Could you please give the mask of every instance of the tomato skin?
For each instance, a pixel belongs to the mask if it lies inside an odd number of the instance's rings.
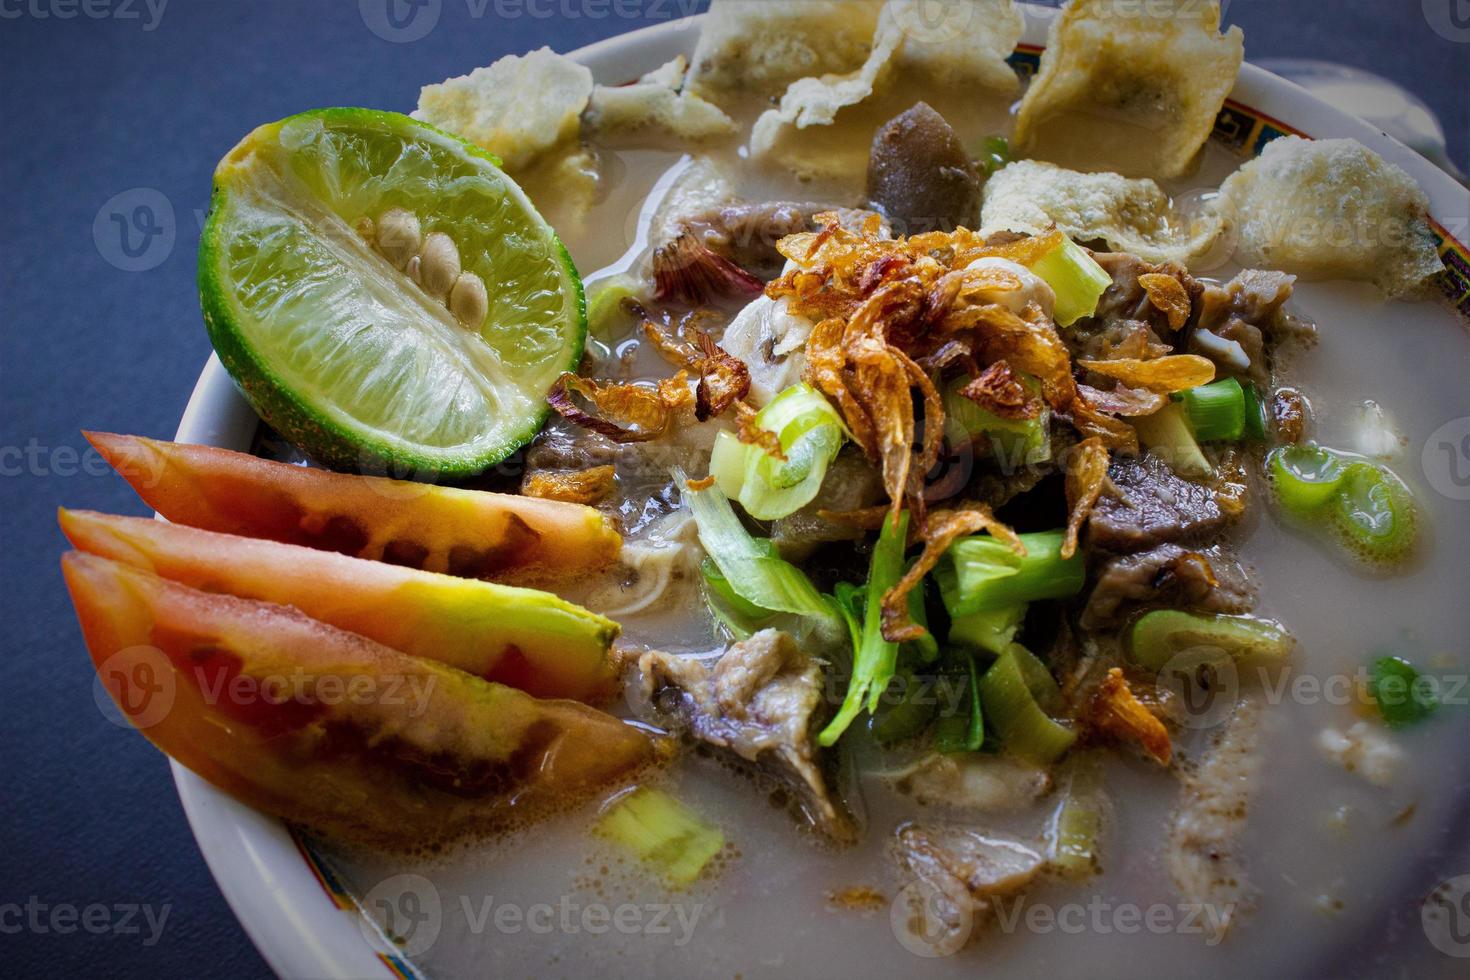
[[[523,583],[563,580],[605,567],[618,555],[622,539],[607,517],[584,505],[365,476],[356,476],[275,462],[214,447],[165,442],[135,436],[90,432],[84,435],[150,506],[170,521],[217,532],[271,540],[464,577]]]
[[[62,509],[58,516],[62,530],[76,549],[129,564],[192,588],[292,606],[318,620],[408,654],[434,660],[541,697],[563,697],[595,703],[606,702],[616,690],[616,676],[606,652],[618,631],[617,624],[545,593],[420,571],[266,540],[251,539],[152,520]]]
[[[491,830],[628,778],[663,755],[665,747],[639,729],[573,701],[545,701],[311,620],[292,608],[194,590],[107,558],[70,551],[61,564],[94,665],[119,706],[156,746],[223,790],[260,809],[327,834],[397,850],[422,849],[474,832]]]

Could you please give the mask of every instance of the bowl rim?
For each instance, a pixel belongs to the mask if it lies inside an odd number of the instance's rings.
[[[408,977],[420,975],[366,919],[308,839],[281,822],[234,800],[176,762],[169,762],[188,823],[220,891],[260,954],[278,975],[331,978]],[[1241,156],[1253,155],[1270,140],[1285,135],[1356,138],[1412,174],[1430,196],[1432,221],[1443,242],[1442,252],[1464,288],[1455,301],[1462,315],[1470,320],[1470,252],[1463,243],[1470,239],[1470,191],[1417,153],[1359,119],[1325,104],[1293,83],[1246,62],[1226,104],[1233,117]],[[590,69],[600,83],[619,84],[680,54],[691,55],[705,15],[697,15],[615,36],[567,53]],[[248,449],[258,422],[215,355],[209,356],[175,433],[179,441]],[[1056,9],[1020,4],[1026,15],[1026,32],[1013,60],[1023,69],[1035,67]]]

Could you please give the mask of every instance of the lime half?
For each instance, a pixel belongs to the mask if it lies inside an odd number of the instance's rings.
[[[216,352],[262,418],[321,462],[344,469],[382,470],[427,477],[473,475],[500,461],[535,436],[547,414],[545,395],[561,372],[576,369],[586,335],[585,300],[576,270],[558,237],[493,157],[451,135],[396,113],[336,107],[310,112],[257,128],[223,159],[216,171],[212,209],[201,241],[199,283],[205,321]]]

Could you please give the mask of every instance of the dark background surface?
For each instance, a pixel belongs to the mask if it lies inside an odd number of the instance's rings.
[[[84,454],[81,427],[171,437],[208,350],[194,286],[195,251],[214,164],[248,129],[303,109],[340,103],[411,110],[420,86],[544,43],[563,51],[705,6],[701,0],[419,0],[440,11],[434,29],[412,42],[389,42],[366,26],[386,0],[168,0],[157,17],[158,1],[56,0],[0,0],[0,399],[0,520],[3,524],[5,646],[0,661],[0,772],[5,776],[0,884],[0,944],[8,975],[141,977],[266,976],[269,972],[223,901],[193,841],[164,761],[139,734],[114,726],[93,703],[92,674],[57,568],[62,541],[53,518],[57,504],[141,514],[144,508],[125,486]],[[1462,22],[1470,15],[1466,0],[1232,0],[1226,17],[1246,29],[1248,58],[1314,57],[1368,68],[1401,82],[1429,102],[1450,132],[1450,155],[1470,170],[1466,81],[1470,28],[1456,44],[1432,30],[1424,8],[1459,3]],[[148,934],[62,934],[5,917],[5,905],[146,903],[169,912],[160,939],[148,946]],[[109,213],[162,195],[174,214],[137,261],[152,268],[132,272]]]

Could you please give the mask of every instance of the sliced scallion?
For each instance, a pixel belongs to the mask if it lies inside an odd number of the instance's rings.
[[[776,556],[768,541],[758,541],[746,531],[724,494],[716,487],[695,491],[687,488],[687,478],[681,470],[675,470],[677,484],[685,488],[683,496],[694,516],[700,541],[731,591],[750,605],[770,613],[785,613],[804,618],[831,638],[846,634],[846,626],[833,601],[820,593],[800,569]]]
[[[924,679],[909,673],[899,675],[903,688],[901,699],[870,719],[869,730],[877,741],[886,745],[918,737],[928,726],[935,712],[936,704]]]
[[[1245,391],[1236,379],[1228,378],[1181,392],[1178,397],[1183,406],[1196,439],[1200,441],[1239,441],[1245,433],[1247,420]]]
[[[949,638],[951,643],[965,647],[979,649],[995,655],[1002,653],[1014,640],[1024,620],[1028,607],[1027,603],[1018,603],[1013,605],[952,618]]]
[[[1267,666],[1281,662],[1290,654],[1294,643],[1290,635],[1280,624],[1250,617],[1219,614],[1196,614],[1175,610],[1157,610],[1140,617],[1129,631],[1128,648],[1131,659],[1141,666],[1154,671],[1160,670],[1181,655],[1196,655],[1202,660],[1228,657],[1240,665],[1258,665]]]
[[[1018,555],[1007,544],[988,535],[973,536],[955,541],[934,571],[946,606],[953,619],[976,613],[1004,609],[1035,600],[1069,597],[1080,592],[1085,581],[1085,566],[1080,552],[1067,559],[1061,556],[1065,533],[1060,530],[1020,535],[1026,554]]]
[[[1202,478],[1210,475],[1214,470],[1200,448],[1181,403],[1172,402],[1153,414],[1132,420],[1143,445],[1157,455],[1179,475],[1188,478]]]
[[[1266,407],[1259,391],[1254,384],[1248,383],[1243,386],[1245,405],[1245,419],[1244,434],[1246,439],[1255,442],[1264,442],[1268,438],[1269,424]]]
[[[1346,548],[1371,564],[1394,564],[1406,558],[1413,548],[1417,535],[1417,510],[1411,493],[1399,478],[1385,467],[1365,462],[1349,464],[1330,505],[1329,518]]]
[[[978,671],[973,656],[961,653],[965,673],[961,674],[963,693],[953,712],[940,718],[935,728],[935,748],[943,754],[979,751],[984,744],[984,716],[980,693]]]
[[[873,713],[896,669],[898,644],[884,641],[881,630],[881,596],[887,593],[902,576],[909,514],[905,510],[896,517],[886,518],[871,557],[866,592],[868,600],[864,605],[861,635],[854,653],[851,677],[843,703],[837,714],[818,736],[819,744],[829,747],[834,744],[863,710]]]
[[[1105,807],[1101,774],[1098,766],[1090,760],[1080,762],[1074,758],[1064,764],[1069,768],[1058,781],[1062,788],[1059,804],[1046,833],[1049,864],[1062,874],[1073,879],[1092,875],[1099,870],[1099,849],[1104,821]]]
[[[980,679],[979,690],[986,719],[1007,748],[1024,757],[1047,764],[1061,755],[1075,742],[1076,733],[1047,714],[1037,702],[1015,651],[1024,649],[1013,643],[990,667]]]
[[[1369,668],[1368,692],[1387,724],[1394,728],[1401,728],[1426,720],[1438,707],[1438,701],[1431,683],[1406,659],[1395,656],[1384,656],[1375,660]]]
[[[925,580],[921,580],[919,584],[909,592],[907,599],[907,608],[910,620],[925,630],[924,634],[918,638],[904,643],[901,648],[925,663],[931,663],[938,659],[940,652],[938,642],[928,627]]]
[[[619,799],[610,807],[597,824],[597,832],[625,847],[641,860],[651,865],[676,885],[687,885],[696,880],[708,864],[724,847],[724,835],[718,828],[708,824],[681,802],[658,790],[640,788]]]
[[[783,391],[755,416],[755,425],[776,435],[786,459],[779,459],[761,447],[741,442],[733,433],[723,431],[717,436],[710,463],[710,473],[726,496],[738,500],[750,515],[762,521],[787,517],[816,497],[831,463],[847,438],[840,416],[822,394],[803,382]]]
[[[1295,445],[1281,447],[1271,452],[1267,460],[1267,471],[1276,500],[1287,511],[1301,517],[1313,516],[1336,495],[1346,474],[1346,466],[1343,460],[1329,450],[1314,445]]]
[[[1029,265],[1030,270],[1051,286],[1056,296],[1054,315],[1055,322],[1062,327],[1070,326],[1079,319],[1093,315],[1103,294],[1112,284],[1112,278],[1085,249],[1063,235],[1060,245]]]

